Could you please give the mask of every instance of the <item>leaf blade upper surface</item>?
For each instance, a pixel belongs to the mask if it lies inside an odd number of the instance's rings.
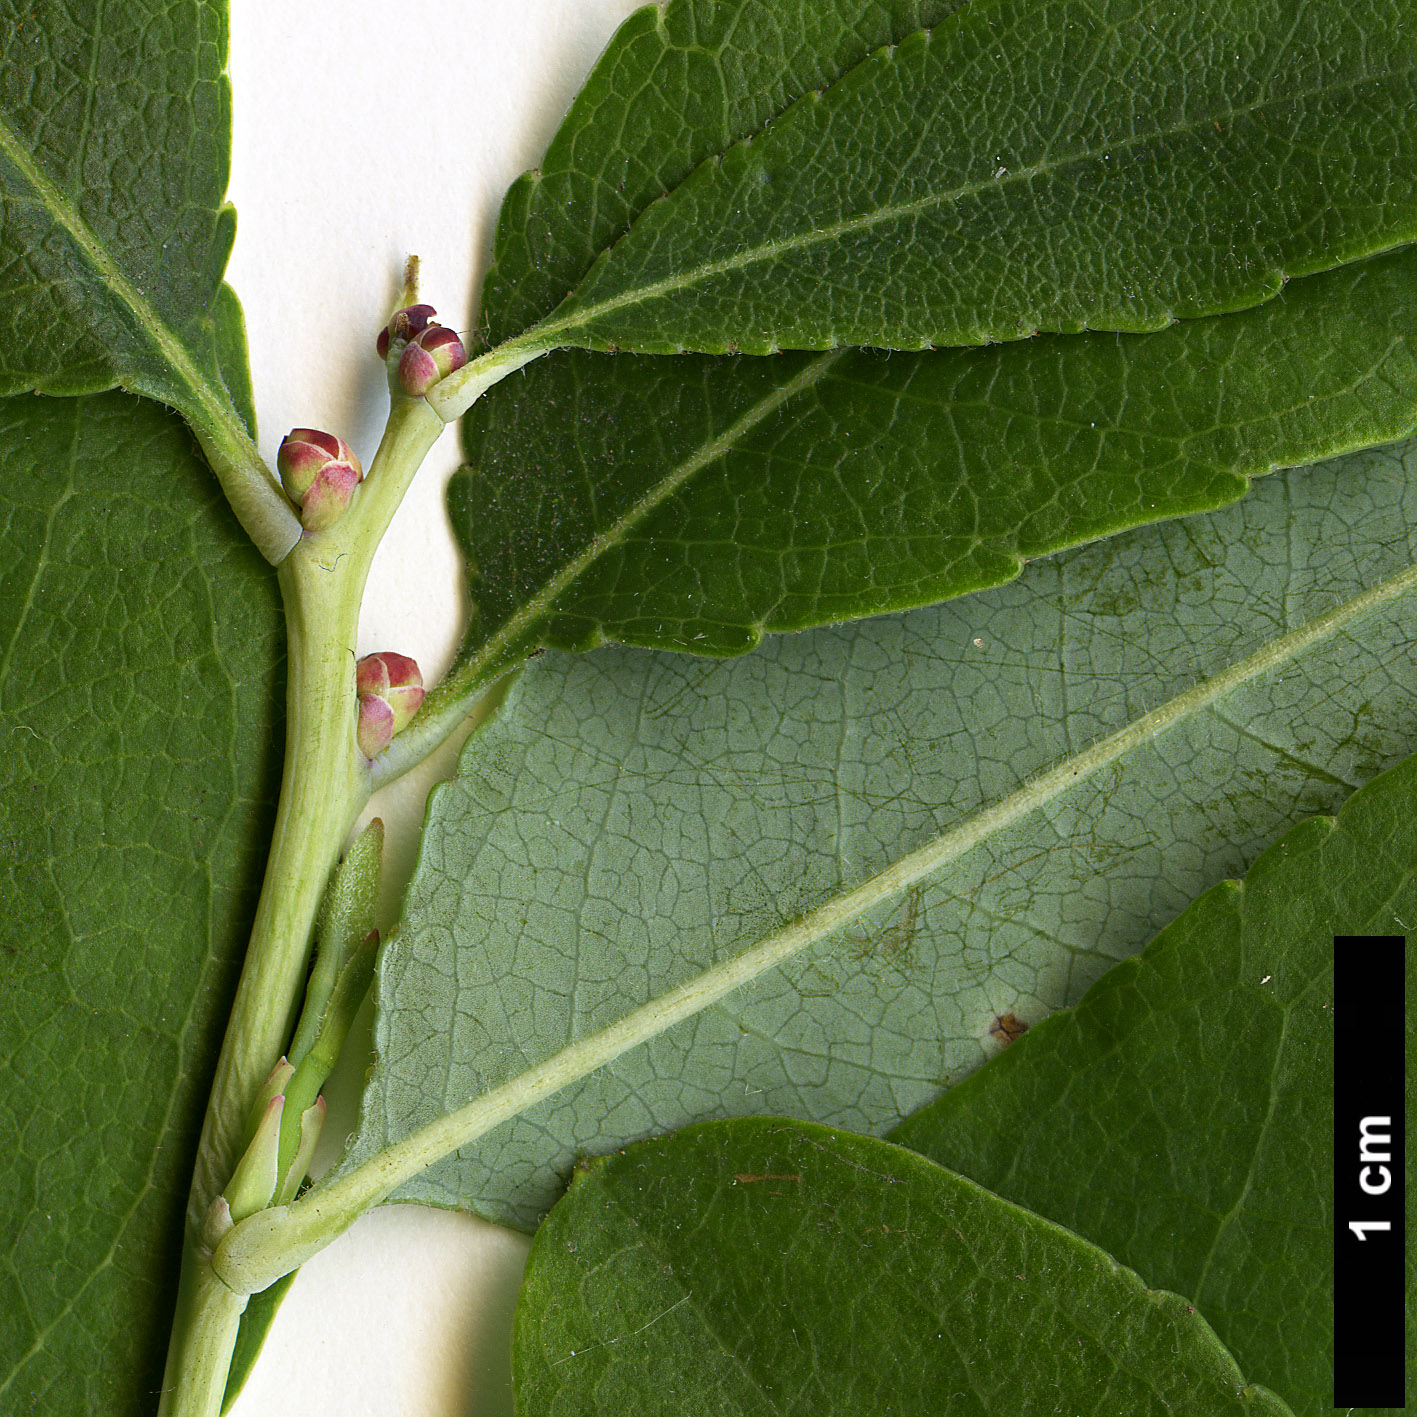
[[[697,1127],[588,1164],[535,1239],[516,1322],[514,1360],[518,1410],[534,1417],[613,1412],[815,1413],[852,1417],[887,1411],[905,1417],[950,1411],[976,1414],[1287,1413],[1285,1405],[1265,1390],[1249,1387],[1204,1321],[1175,1295],[1152,1292],[1098,1249],[938,1167],[906,1162],[898,1149],[868,1138],[779,1119],[755,1118]]]
[[[531,364],[479,401],[465,421],[470,464],[449,487],[450,515],[474,572],[475,615],[464,651],[470,677],[537,643],[580,649],[610,640],[714,654],[741,653],[766,634],[931,602],[1013,578],[1025,559],[1150,520],[1221,505],[1243,494],[1252,475],[1409,434],[1417,417],[1417,251],[1408,251],[1292,284],[1278,300],[1239,315],[1183,323],[1157,335],[1050,338],[981,350],[889,355],[859,350],[758,359],[640,359],[565,352]]]
[[[758,132],[717,154],[643,212],[530,337],[543,348],[570,345],[661,353],[827,349],[847,345],[905,349],[1017,339],[1041,331],[1156,330],[1177,319],[1241,309],[1274,296],[1287,277],[1313,273],[1396,246],[1417,236],[1417,194],[1410,153],[1417,137],[1404,117],[1417,94],[1417,48],[1397,0],[1367,0],[1340,13],[1290,0],[1220,0],[1202,7],[1177,7],[1162,0],[974,0],[951,16],[859,61],[827,89],[806,93]]]
[[[298,518],[254,444],[254,417],[240,304],[222,279],[235,228],[235,213],[224,200],[229,163],[230,117],[225,0],[122,0],[121,4],[73,7],[56,0],[7,7],[0,27],[0,395],[32,391],[71,395],[122,387],[177,408],[191,426],[238,517],[267,560],[278,564],[301,534]]]
[[[5,1040],[0,1097],[0,1202],[9,1237],[0,1268],[0,1407],[147,1414],[160,1384],[192,1156],[273,818],[281,645],[277,596],[268,569],[243,540],[177,419],[152,404],[111,393],[60,401],[22,396],[0,402],[5,468],[0,514],[5,553],[0,579],[0,729],[6,745],[0,791],[7,925],[0,957],[0,1032]]]
[[[55,2],[23,7],[0,46],[0,254],[8,273],[0,313],[0,382],[7,393],[33,389],[56,394],[95,391],[121,383],[171,402],[192,398],[198,385],[219,383],[214,312],[234,231],[234,213],[224,202],[229,160],[230,92],[224,70],[227,46],[225,5],[210,0],[188,0],[179,6],[127,0],[121,8],[80,14]]]
[[[587,80],[538,167],[513,184],[500,214],[492,265],[483,286],[482,315],[488,344],[508,340],[546,315],[649,204],[677,185],[699,164],[750,135],[807,92],[833,82],[872,51],[940,21],[957,9],[963,0],[891,0],[865,7],[850,0],[751,0],[732,6],[675,2],[639,10],[621,26]]]

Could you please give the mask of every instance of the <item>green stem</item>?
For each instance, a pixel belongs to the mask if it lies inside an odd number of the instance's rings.
[[[218,1369],[224,1384],[244,1302],[216,1277],[200,1237],[210,1207],[225,1189],[249,1140],[245,1132],[255,1099],[291,1036],[305,983],[312,932],[342,845],[371,792],[371,767],[357,746],[356,645],[360,607],[372,559],[413,477],[452,415],[425,400],[395,394],[384,436],[347,513],[333,528],[299,539],[277,568],[287,627],[287,712],[286,753],[274,836],[253,931],[214,1078],[188,1204],[183,1288],[167,1366],[173,1395],[163,1412],[198,1417],[220,1409],[209,1407]],[[494,352],[464,389],[467,404],[489,385],[534,355],[530,352],[508,357]],[[232,450],[218,448],[212,452],[218,462]]]
[[[209,1209],[228,1184],[248,1140],[245,1129],[255,1100],[291,1035],[305,982],[313,927],[342,845],[371,791],[370,765],[357,746],[356,643],[361,602],[373,556],[418,467],[445,425],[424,400],[396,397],[381,444],[345,517],[327,532],[301,538],[278,568],[287,629],[287,718],[285,759],[276,824],[256,919],[214,1078],[188,1204],[183,1289],[168,1359],[169,1382],[175,1394],[163,1409],[181,1417],[205,1417],[208,1390],[218,1369],[224,1383],[245,1299],[232,1312],[231,1291],[215,1277],[199,1238]]]
[[[218,1412],[245,1301],[217,1279],[200,1237],[207,1211],[226,1187],[247,1144],[247,1121],[256,1097],[288,1043],[305,985],[310,937],[344,839],[370,795],[370,768],[356,741],[357,707],[354,679],[360,606],[373,557],[419,466],[445,426],[424,400],[397,397],[366,479],[339,523],[322,533],[300,538],[277,570],[286,623],[286,741],[279,807],[255,922],[215,1074],[187,1205],[187,1232],[180,1297],[167,1363],[172,1384],[162,1409],[176,1417],[202,1417]]]
[[[245,1124],[260,1088],[288,1042],[304,986],[312,928],[343,842],[371,792],[369,764],[357,748],[355,672],[359,609],[373,555],[408,486],[443,425],[422,400],[397,399],[367,477],[345,517],[329,531],[302,539],[277,570],[286,617],[288,674],[286,752],[274,838],[252,936],[214,1080],[187,1214],[194,1231],[226,1184],[246,1143]]]
[[[226,1185],[247,1142],[244,1129],[256,1095],[289,1039],[294,1009],[303,989],[311,929],[343,841],[369,794],[368,765],[355,742],[354,654],[360,596],[367,566],[338,562],[316,536],[298,544],[277,572],[284,600],[288,642],[287,738],[279,807],[267,872],[246,961],[217,1068],[189,1202],[188,1223],[194,1230]]]
[[[183,1265],[171,1347],[157,1417],[220,1417],[228,1376],[230,1356],[249,1296],[235,1294],[214,1274],[210,1256],[190,1242],[184,1249]]]

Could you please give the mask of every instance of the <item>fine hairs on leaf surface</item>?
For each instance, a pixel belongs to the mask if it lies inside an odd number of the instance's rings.
[[[495,1412],[499,1376],[444,1367],[437,1397],[327,1387],[322,1328],[297,1340],[294,1386],[261,1387],[260,1340],[307,1284],[288,1276],[381,1200],[418,1201],[537,1233],[515,1341],[519,1417],[586,1411],[923,1411],[1318,1412],[1326,1406],[1326,937],[1410,920],[1417,442],[1417,37],[1401,0],[1360,0],[1340,12],[1291,0],[667,0],[628,17],[532,170],[509,187],[476,306],[412,284],[467,341],[468,362],[416,396],[371,351],[400,265],[484,138],[413,52],[384,55],[376,92],[344,79],[339,46],[378,47],[357,21],[261,113],[286,150],[323,150],[300,115],[357,101],[386,115],[352,178],[315,174],[263,200],[298,217],[256,257],[285,282],[247,335],[225,265],[235,226],[225,190],[233,99],[224,0],[79,8],[37,0],[0,24],[0,502],[0,730],[6,741],[0,1208],[12,1240],[0,1264],[0,1407],[200,1417],[289,1410]],[[371,764],[357,735],[356,661],[415,648],[360,623],[374,552],[442,425],[466,413],[448,506],[469,590],[397,587],[411,624],[446,623],[446,652],[422,659],[424,707]],[[267,465],[283,428],[325,422],[316,407],[266,417],[274,350],[301,346],[305,365],[392,413],[383,441],[342,423],[365,471],[342,518],[302,527]],[[495,683],[494,707],[431,796],[422,833],[373,800],[413,878],[375,901],[380,847],[363,837],[360,905],[299,1015],[322,898],[372,789],[429,764]],[[372,958],[371,922],[385,941],[374,976],[372,1056],[346,1050],[358,1107],[330,1105],[322,1175],[301,1194],[286,1161],[327,1112],[294,1062],[347,1027]],[[303,283],[348,248],[366,307],[346,350]],[[1121,1149],[1105,1184],[1090,1184],[1101,1127]],[[370,1346],[393,1329],[383,1292],[360,1324]],[[414,178],[424,148],[448,155],[437,182]],[[424,563],[434,517],[426,501],[410,554]],[[478,3],[445,19],[463,31],[495,18]],[[506,144],[505,94],[485,141]],[[1216,1157],[1188,1136],[1239,1138]]]

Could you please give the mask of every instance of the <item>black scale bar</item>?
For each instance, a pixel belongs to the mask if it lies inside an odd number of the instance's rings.
[[[1407,1340],[1405,1317],[1405,1134],[1404,1095],[1406,1075],[1405,940],[1403,936],[1339,936],[1335,938],[1334,1247],[1334,1407],[1403,1408],[1406,1404],[1405,1375]]]

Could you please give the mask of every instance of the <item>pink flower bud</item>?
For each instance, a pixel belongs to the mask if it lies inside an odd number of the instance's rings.
[[[466,364],[466,351],[456,332],[446,326],[434,325],[422,331],[406,347],[398,365],[398,376],[405,393],[414,397],[423,396],[437,381]]]
[[[278,469],[286,490],[295,501],[302,504],[321,471],[332,462],[346,463],[356,471],[356,480],[362,477],[362,469],[358,459],[343,440],[319,430],[296,428],[282,442],[277,456]]]
[[[387,748],[394,734],[402,730],[416,713],[424,698],[423,680],[418,665],[409,657],[390,651],[367,655],[356,665],[356,688],[359,698],[357,737],[361,751],[371,760]]]
[[[346,510],[362,475],[358,467],[347,462],[331,461],[323,467],[302,501],[300,514],[303,527],[309,532],[322,531],[337,522]]]
[[[380,331],[376,341],[377,354],[382,359],[387,357],[391,342],[404,343],[414,338],[429,326],[436,311],[431,305],[417,304],[398,310],[384,329]]]
[[[385,651],[369,655],[360,660],[356,667],[356,688],[360,696],[375,696],[388,704],[393,713],[393,732],[400,732],[416,713],[424,698],[423,680],[418,666],[413,659],[394,652]]]
[[[361,752],[369,759],[375,758],[389,746],[394,732],[394,714],[390,705],[380,697],[370,694],[360,696],[356,732],[357,741]]]

